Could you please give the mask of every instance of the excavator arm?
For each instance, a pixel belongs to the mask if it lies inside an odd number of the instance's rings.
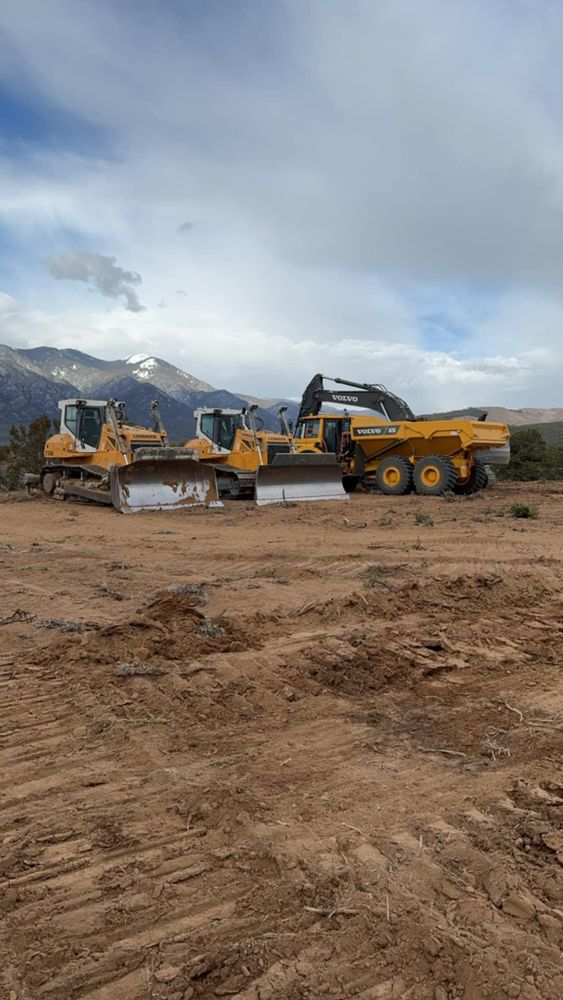
[[[302,397],[297,423],[309,416],[317,416],[324,402],[355,406],[373,410],[382,414],[390,421],[413,421],[417,419],[406,402],[379,384],[357,383],[340,378],[331,378],[317,373],[306,388]],[[325,379],[336,384],[349,387],[345,390],[333,390],[324,388]]]

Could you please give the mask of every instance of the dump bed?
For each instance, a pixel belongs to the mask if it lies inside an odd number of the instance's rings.
[[[505,424],[467,419],[455,419],[388,422],[376,417],[354,417],[351,421],[351,439],[360,444],[363,452],[368,460],[392,451],[406,456],[434,454],[453,455],[458,452],[485,453],[488,464],[507,464],[510,456],[509,441],[509,429]]]

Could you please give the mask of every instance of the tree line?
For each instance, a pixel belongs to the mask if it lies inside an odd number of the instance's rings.
[[[495,467],[495,472],[499,480],[510,481],[530,481],[563,479],[563,446],[546,442],[538,428],[522,428],[512,430],[510,439],[511,457],[509,465],[505,467]]]

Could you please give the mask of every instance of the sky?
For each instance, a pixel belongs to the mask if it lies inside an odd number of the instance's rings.
[[[4,0],[0,6],[0,342],[17,347],[73,347],[109,360],[141,352],[164,358],[213,385],[266,396],[298,396],[314,372],[385,384],[420,411],[469,405],[562,406],[563,396],[563,5],[557,0],[194,0]]]

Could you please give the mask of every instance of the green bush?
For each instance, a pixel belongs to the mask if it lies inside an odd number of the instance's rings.
[[[535,506],[516,502],[511,505],[510,510],[511,516],[515,518],[536,519],[538,518],[538,511]]]
[[[47,439],[56,427],[55,423],[45,414],[32,421],[28,426],[22,425],[10,427],[10,443],[2,449],[3,479],[5,486],[9,489],[15,489],[20,486],[24,473],[39,473],[44,463],[44,446]]]
[[[538,429],[532,428],[523,428],[511,431],[511,458],[508,466],[495,468],[495,472],[499,479],[513,481],[535,481],[545,479],[563,479],[563,446],[547,443]]]

